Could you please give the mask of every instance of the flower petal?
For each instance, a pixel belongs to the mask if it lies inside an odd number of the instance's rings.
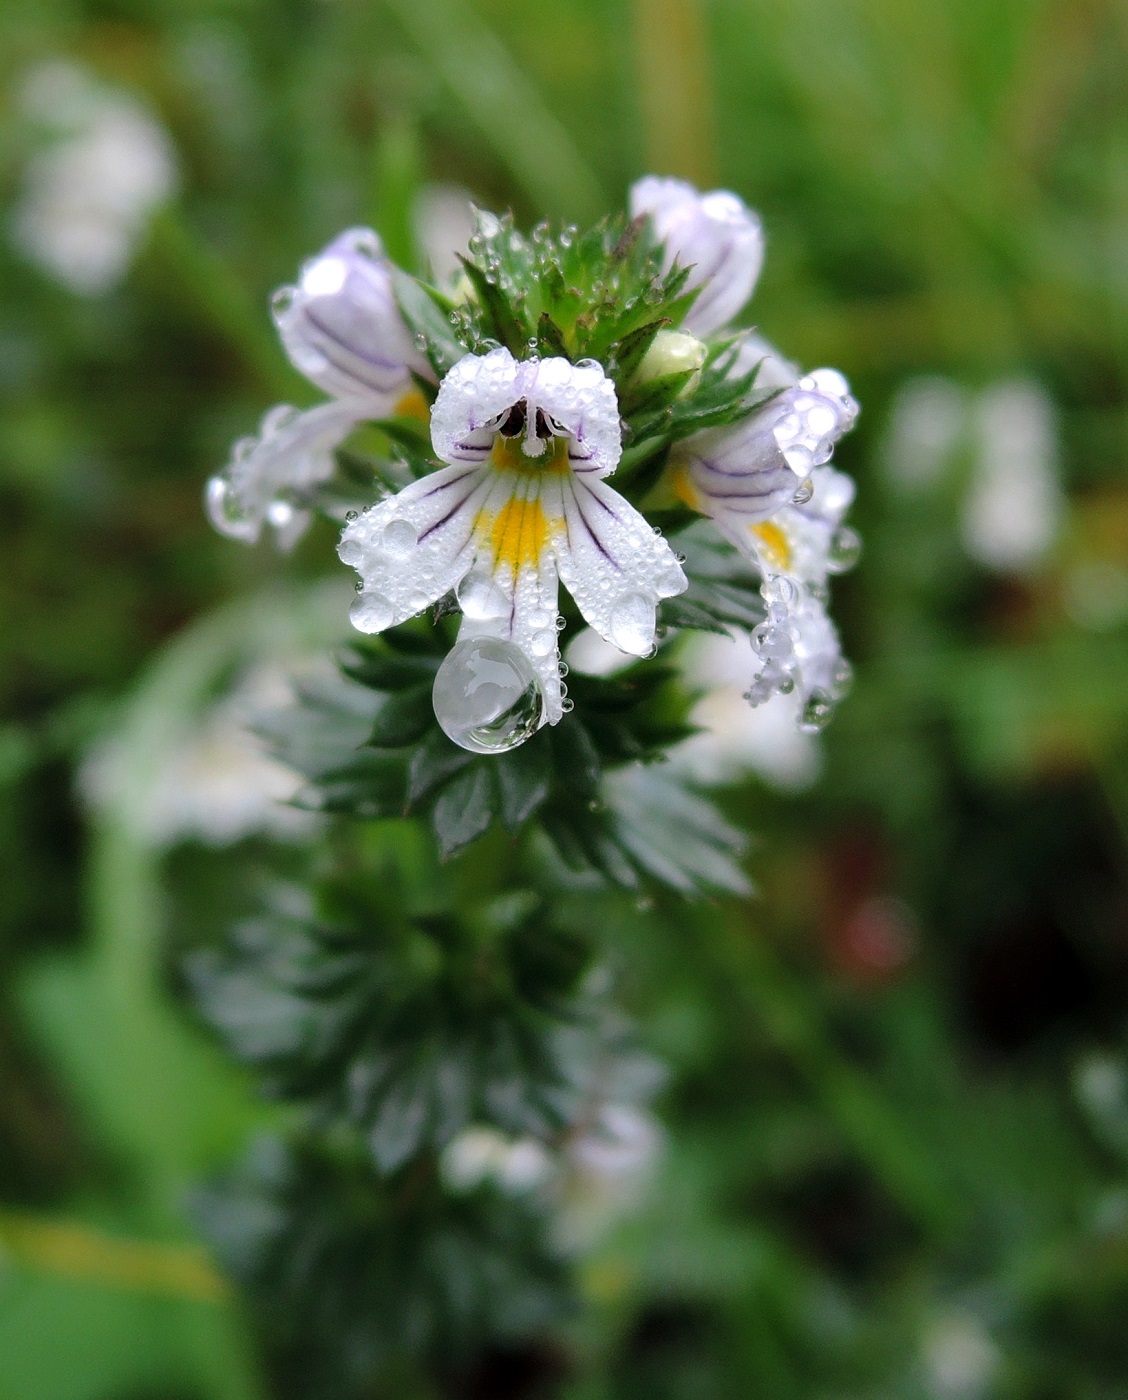
[[[650,176],[636,183],[630,191],[631,215],[649,214],[658,240],[665,245],[665,266],[693,266],[686,288],[701,290],[683,321],[684,328],[701,337],[713,333],[731,321],[750,298],[763,264],[764,242],[760,219],[734,194],[723,189],[702,194],[687,182]]]
[[[301,413],[288,405],[275,406],[263,418],[258,436],[248,436],[235,443],[227,467],[207,483],[206,502],[210,521],[222,534],[251,543],[258,539],[264,522],[273,525],[283,548],[296,541],[309,517],[286,498],[291,494],[298,495],[332,476],[335,466],[333,451],[364,413],[355,405],[333,401]]]
[[[681,593],[689,585],[676,555],[665,540],[655,533],[642,515],[604,482],[572,473],[560,481],[566,532],[555,546],[560,579],[571,594],[585,619],[601,636],[631,655],[646,656],[654,647],[655,613],[658,600]]]
[[[755,415],[730,428],[713,429],[691,436],[676,448],[672,458],[675,490],[690,507],[728,525],[729,531],[743,529],[749,522],[767,519],[792,500],[801,482],[784,456],[773,433]]]
[[[377,633],[416,615],[459,583],[469,571],[476,551],[476,531],[479,511],[490,495],[494,474],[478,468],[455,464],[414,482],[394,496],[375,505],[345,527],[337,550],[340,559],[359,572],[363,586],[349,614],[358,631]]]
[[[621,424],[614,385],[598,363],[589,360],[574,364],[560,356],[529,363],[532,369],[525,395],[531,408],[538,408],[569,436],[569,460],[574,471],[604,476],[614,471],[621,456]]]
[[[429,372],[397,307],[388,263],[377,235],[366,228],[347,230],[303,266],[298,286],[282,288],[274,297],[274,317],[287,352],[294,366],[314,383],[337,398],[364,400],[368,417],[386,417],[411,386],[410,370]]]
[[[482,463],[488,458],[495,436],[494,428],[500,416],[523,397],[521,390],[522,368],[507,349],[500,347],[483,356],[468,354],[456,363],[442,380],[431,414],[431,433],[434,450],[441,459],[448,462]]]

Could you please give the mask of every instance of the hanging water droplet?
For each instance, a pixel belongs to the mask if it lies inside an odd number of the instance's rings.
[[[793,651],[793,640],[787,628],[766,623],[758,626],[752,634],[752,646],[766,660],[775,660],[782,661],[790,657]]]
[[[828,693],[820,689],[814,689],[806,699],[798,724],[799,729],[806,733],[817,733],[826,727],[833,714],[834,702]]]
[[[221,533],[229,537],[249,542],[258,538],[259,522],[229,482],[224,477],[216,476],[208,482],[205,500],[208,517],[214,527]]]
[[[471,573],[466,576],[456,588],[456,594],[461,610],[466,617],[476,621],[490,621],[499,619],[509,614],[510,600],[491,575],[483,573]]]
[[[372,591],[361,591],[350,607],[349,615],[352,625],[360,631],[371,634],[380,632],[392,624],[395,614],[392,603],[382,594]]]
[[[351,523],[355,521],[358,517],[359,512],[353,509],[346,512],[345,517],[346,522]]]
[[[796,490],[792,498],[792,504],[799,506],[803,506],[810,502],[814,494],[814,484],[810,477],[802,481]]]
[[[392,559],[402,559],[407,557],[416,546],[418,536],[415,528],[408,520],[397,517],[390,521],[383,531],[380,540],[381,549]]]
[[[339,557],[344,564],[353,567],[359,567],[363,560],[365,553],[365,549],[361,542],[354,537],[347,537],[342,539],[337,551]]]
[[[613,644],[623,651],[636,656],[645,656],[654,645],[655,625],[655,599],[650,595],[637,590],[619,595],[611,607],[609,625],[609,636]]]
[[[854,674],[851,664],[844,658],[840,658],[834,668],[831,684],[831,693],[836,701],[843,699],[848,693],[853,684]]]
[[[524,743],[540,725],[543,713],[543,693],[527,656],[512,642],[489,637],[477,637],[458,642],[440,665],[433,685],[433,704],[437,722],[452,742],[469,751],[484,754],[503,752]]]
[[[836,531],[831,540],[828,552],[827,565],[828,571],[835,573],[844,573],[856,564],[861,554],[862,542],[857,532],[849,527],[843,527]]]

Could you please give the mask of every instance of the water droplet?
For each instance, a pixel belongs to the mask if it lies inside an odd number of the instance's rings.
[[[854,674],[852,666],[845,658],[841,658],[835,665],[832,677],[831,688],[831,693],[836,701],[842,699],[847,695],[853,684]]]
[[[275,291],[271,298],[271,311],[276,322],[283,318],[292,306],[297,295],[297,289],[292,286],[285,286]]]
[[[861,538],[856,531],[848,527],[843,527],[836,531],[831,540],[828,552],[827,565],[828,570],[833,573],[843,573],[852,568],[858,561],[862,548]]]
[[[503,752],[521,744],[535,732],[543,716],[543,694],[527,656],[510,641],[480,636],[458,642],[440,665],[433,687],[433,703],[437,721],[452,742],[469,751],[483,754]]]
[[[645,656],[654,644],[655,622],[655,599],[650,595],[637,590],[619,596],[612,605],[609,624],[609,638],[620,650],[636,656]]]
[[[792,497],[792,502],[794,505],[801,506],[810,502],[814,494],[814,485],[809,476],[802,481]]]
[[[777,603],[786,606],[793,604],[797,599],[798,591],[793,581],[785,576],[781,575],[776,575],[766,578],[761,587],[762,596],[770,603]]]
[[[365,551],[364,547],[360,541],[354,537],[345,536],[338,547],[338,556],[344,564],[353,567],[359,567],[364,559]]]
[[[350,621],[358,630],[367,633],[378,633],[391,625],[395,615],[392,603],[383,595],[377,592],[362,591],[353,602],[349,611]]]
[[[384,529],[380,538],[381,549],[392,559],[405,559],[416,546],[418,536],[415,528],[408,520],[401,518],[393,518]]]
[[[561,709],[563,713],[571,713],[574,709],[574,701],[569,698],[565,695],[561,701]]]
[[[228,537],[250,542],[258,537],[259,523],[226,478],[217,476],[209,480],[205,499],[208,517],[214,527]]]
[[[814,689],[809,695],[804,705],[798,724],[799,729],[806,733],[817,733],[826,727],[833,714],[834,702],[828,693],[820,689]]]
[[[543,630],[533,633],[528,644],[530,653],[537,657],[546,657],[550,655],[556,650],[557,642],[557,635],[555,631]]]
[[[766,660],[775,660],[782,661],[790,657],[793,651],[793,640],[788,629],[767,623],[757,627],[752,634],[752,646]]]
[[[354,586],[354,590],[357,594],[364,592],[364,584],[362,580],[357,580]]]
[[[359,512],[354,509],[346,512],[345,517],[346,522],[351,523],[355,521],[358,517]]]
[[[471,573],[466,576],[456,588],[456,594],[461,610],[466,617],[476,621],[490,621],[499,619],[509,614],[510,600],[491,575],[484,573]]]

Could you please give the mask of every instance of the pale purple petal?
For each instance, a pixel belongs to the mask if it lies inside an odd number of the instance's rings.
[[[286,405],[276,406],[263,417],[258,435],[237,440],[226,468],[208,482],[206,501],[210,521],[221,533],[250,543],[258,539],[264,524],[272,524],[283,547],[293,543],[309,519],[300,506],[302,495],[332,475],[335,468],[334,450],[364,413],[357,405],[333,401],[303,412]]]
[[[760,219],[734,194],[723,189],[702,194],[687,182],[650,176],[634,184],[630,194],[631,215],[649,214],[657,239],[664,244],[666,270],[675,265],[693,267],[686,288],[699,290],[699,295],[684,319],[684,328],[700,336],[710,335],[730,322],[750,298],[763,264],[764,242]]]
[[[314,383],[337,398],[364,401],[368,416],[376,418],[390,415],[412,384],[410,370],[430,375],[426,362],[416,347],[396,303],[389,264],[377,235],[369,229],[348,229],[303,266],[298,285],[281,289],[273,300],[274,317],[287,352],[295,367]]]

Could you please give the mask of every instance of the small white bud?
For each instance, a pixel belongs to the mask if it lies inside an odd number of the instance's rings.
[[[692,377],[688,380],[681,391],[682,396],[690,394],[696,389],[707,354],[707,346],[695,336],[683,331],[659,330],[638,367],[637,378],[640,383],[646,383],[672,375],[690,372]]]

